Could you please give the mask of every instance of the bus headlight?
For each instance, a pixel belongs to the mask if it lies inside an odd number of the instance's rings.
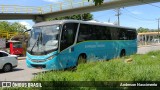
[[[50,60],[54,58],[54,54],[52,57],[51,55],[48,59],[47,57],[47,60]]]
[[[27,57],[28,60],[31,60],[31,58]]]

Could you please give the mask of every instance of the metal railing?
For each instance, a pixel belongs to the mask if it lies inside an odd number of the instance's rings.
[[[19,32],[10,32],[4,31],[0,31],[0,38],[4,38],[9,39],[14,36],[19,34],[17,33]]]
[[[94,5],[94,2],[91,0],[88,2],[88,0],[65,0],[64,2],[60,2],[48,5],[46,5],[39,7],[31,6],[27,6],[11,5],[0,5],[0,13],[21,13],[28,14],[26,13],[31,14],[42,14],[54,12],[65,10],[76,8],[84,7],[86,6],[90,6]],[[104,0],[104,2],[108,2],[117,1],[119,0]]]
[[[38,7],[26,6],[12,5],[0,5],[0,13],[41,13],[41,8]]]

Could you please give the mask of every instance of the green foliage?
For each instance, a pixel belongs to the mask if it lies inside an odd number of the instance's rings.
[[[23,25],[19,23],[15,22],[11,24],[11,29],[14,31],[20,32],[24,32],[27,28]]]
[[[129,81],[133,82],[138,81],[160,81],[160,70],[159,72],[160,67],[159,62],[160,64],[160,59],[159,61],[160,55],[160,51],[155,51],[157,52],[151,52],[147,54],[143,55],[134,55],[128,56],[121,58],[114,59],[109,61],[105,61],[89,62],[86,64],[81,64],[75,69],[77,70],[58,71],[53,71],[43,72],[33,78],[33,81]],[[119,90],[130,89],[130,87],[68,87],[66,88],[65,86],[65,90],[76,90],[74,89],[81,90],[94,90],[98,89],[102,90],[107,89],[112,90]],[[132,62],[128,63],[126,63],[126,59],[129,59],[127,58],[132,58]],[[143,87],[144,90],[144,88],[148,90],[154,89],[153,88],[148,87]],[[140,90],[143,88],[137,87],[135,87],[136,90]],[[56,89],[57,90],[57,87],[52,87],[52,89]],[[155,87],[155,89],[160,89],[157,87]]]
[[[95,6],[100,5],[102,4],[104,0],[93,0],[93,1],[95,4]],[[92,0],[87,0],[90,1]]]
[[[140,26],[137,30],[138,33],[151,32],[158,32],[158,30],[156,29],[150,29],[141,27]]]
[[[21,24],[16,22],[12,23],[5,21],[1,21],[0,24],[0,31],[4,31],[15,32],[22,32],[27,29],[26,28],[25,26]]]
[[[83,20],[87,21],[88,20],[92,20],[93,19],[93,15],[89,13],[87,13],[83,14],[81,16],[81,14],[69,16],[62,17],[56,18],[51,18],[47,19],[47,21],[56,20],[70,19],[79,20]]]
[[[148,32],[151,31],[147,28],[143,28],[141,27],[137,29],[137,32],[140,33],[144,32]]]

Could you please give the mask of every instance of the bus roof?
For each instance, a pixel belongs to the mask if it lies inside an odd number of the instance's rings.
[[[76,20],[53,20],[55,21],[51,21],[41,22],[36,24],[32,27],[44,26],[58,24],[62,24],[71,22],[76,23],[80,23],[93,25],[106,26],[111,27],[124,28],[130,29],[134,29],[136,28],[127,27],[115,25],[105,23],[99,22],[92,22],[88,21]]]

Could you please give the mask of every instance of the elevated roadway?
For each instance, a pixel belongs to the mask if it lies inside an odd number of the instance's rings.
[[[88,0],[78,0],[76,1],[72,0],[71,2],[61,2],[49,5],[47,5],[39,7],[24,6],[12,5],[0,5],[0,20],[4,20],[21,19],[32,19],[36,21],[42,21],[46,19],[47,18],[53,18],[65,16],[77,14],[81,14],[83,13],[99,11],[106,10],[123,7],[127,7],[132,6],[145,4],[152,3],[160,2],[160,0],[105,0],[105,1],[102,5],[98,6],[95,6],[93,2],[88,2]]]

